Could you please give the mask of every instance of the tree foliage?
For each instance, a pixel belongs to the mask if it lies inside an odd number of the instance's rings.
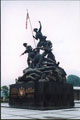
[[[69,75],[67,78],[67,83],[69,83],[73,85],[74,86],[80,86],[80,77],[79,77],[75,75]]]
[[[9,90],[7,86],[6,85],[1,87],[1,91],[3,91],[3,94],[4,92],[6,99],[9,95]]]

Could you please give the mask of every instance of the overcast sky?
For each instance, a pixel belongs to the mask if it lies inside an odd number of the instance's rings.
[[[60,67],[64,68],[67,74],[68,75],[72,74],[76,75],[80,77],[80,1],[32,1],[1,1],[1,84],[3,85],[7,85],[14,84],[15,82],[15,78],[19,78],[18,77],[23,75],[23,71],[27,66],[27,55],[25,54],[26,55],[20,57],[20,54],[26,49],[23,47],[23,43],[26,42],[31,45],[32,45],[33,49],[35,47],[34,42],[32,36],[31,29],[29,21],[28,22],[28,26],[27,30],[25,29],[26,19],[26,13],[27,13],[26,9],[28,9],[31,22],[32,26],[32,28],[38,27],[39,29],[39,25],[38,21],[40,20],[42,24],[42,33],[47,36],[47,40],[51,40],[53,44],[53,52],[55,56],[57,62],[60,61]]]

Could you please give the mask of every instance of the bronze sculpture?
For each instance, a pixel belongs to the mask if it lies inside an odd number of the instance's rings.
[[[34,30],[36,33],[37,34],[33,37],[37,40],[39,40],[38,44],[37,44],[36,48],[32,48],[32,46],[27,44],[28,43],[23,43],[23,46],[27,49],[20,55],[28,54],[27,62],[28,66],[27,68],[23,70],[23,75],[17,78],[16,84],[14,84],[10,85],[10,91],[9,104],[14,107],[24,108],[39,109],[46,109],[65,108],[74,107],[73,90],[73,86],[66,83],[66,73],[64,69],[60,67],[60,62],[56,62],[55,56],[54,55],[52,51],[52,44],[50,40],[46,40],[47,37],[42,34],[41,32],[42,26],[41,27],[41,22],[39,21],[40,26],[39,31],[36,27]],[[40,52],[42,49],[42,53]]]
[[[27,48],[26,49],[21,55],[25,55],[23,54],[28,53],[27,64],[28,62],[28,68],[26,70],[25,74],[27,77],[28,78],[30,75],[30,80],[35,80],[39,81],[37,80],[41,79],[39,75],[40,74],[36,74],[34,69],[36,69],[36,71],[38,70],[41,74],[42,77],[45,72],[45,74],[47,79],[49,79],[49,81],[52,80],[56,82],[56,81],[60,82],[65,83],[66,75],[66,73],[63,68],[59,67],[59,61],[57,64],[56,62],[54,54],[52,52],[52,44],[50,40],[46,40],[47,37],[43,36],[41,32],[42,26],[40,20],[39,22],[40,26],[39,31],[36,27],[34,30],[36,32],[36,36],[35,37],[33,36],[36,40],[40,40],[39,41],[36,48],[33,49],[30,45],[27,45],[27,43],[24,43],[23,46]],[[31,73],[27,75],[27,73],[30,68],[32,68],[34,72],[34,76],[32,73],[32,69],[31,72]],[[40,50],[43,50],[43,52],[41,55]],[[41,71],[44,70],[44,73]],[[27,83],[27,79],[26,80]],[[19,81],[21,81],[20,79]]]

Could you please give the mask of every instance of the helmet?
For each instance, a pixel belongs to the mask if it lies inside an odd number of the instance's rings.
[[[34,28],[34,31],[37,32],[39,30],[36,28]]]
[[[28,43],[23,43],[23,47],[24,45],[26,48],[27,44]]]

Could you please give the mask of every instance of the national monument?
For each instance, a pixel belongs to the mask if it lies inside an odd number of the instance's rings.
[[[35,37],[34,35],[33,38],[38,41],[38,43],[35,48],[32,48],[32,46],[27,44],[28,43],[23,43],[24,48],[25,46],[25,51],[20,55],[28,54],[27,62],[28,66],[27,68],[23,70],[23,75],[19,77],[18,78],[15,84],[10,85],[10,89],[9,104],[10,106],[22,108],[39,109],[48,109],[67,108],[72,107],[74,106],[73,91],[73,87],[71,84],[67,84],[66,81],[66,73],[64,69],[60,67],[60,62],[56,62],[55,56],[54,55],[52,51],[52,42],[49,40],[47,40],[47,36],[43,35],[41,31],[42,30],[42,26],[40,21],[39,22],[40,27],[39,28],[34,28]]]

